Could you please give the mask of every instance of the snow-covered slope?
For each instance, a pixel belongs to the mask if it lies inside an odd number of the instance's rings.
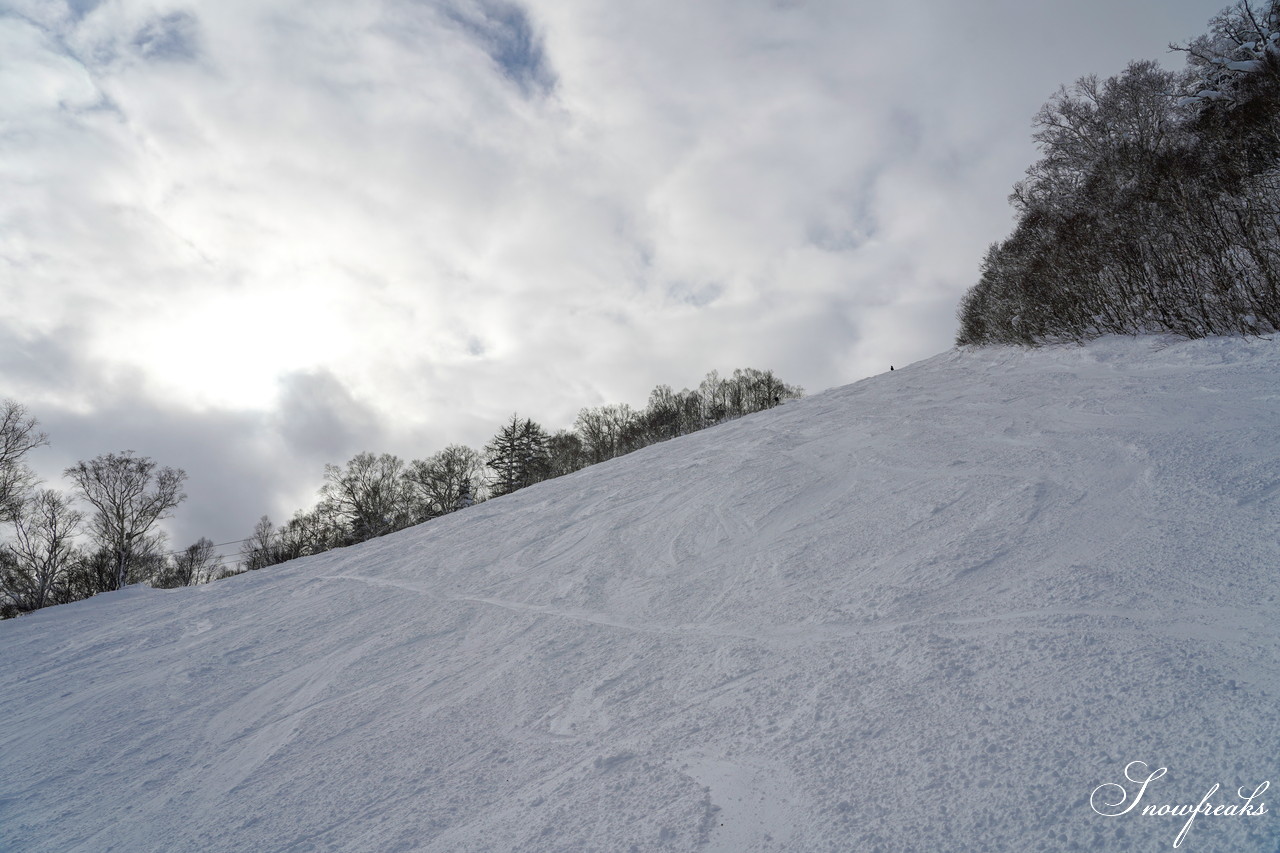
[[[1210,804],[1242,804],[1236,789],[1280,781],[1280,342],[1105,339],[1083,348],[960,351],[648,449],[387,538],[204,587],[170,592],[134,589],[0,624],[0,849],[145,853],[144,851],[1141,851],[1170,849],[1187,818],[1141,816],[1142,806],[1195,803],[1217,782]],[[1259,816],[1198,816],[1181,848],[1195,851],[1277,851],[1280,808]],[[1126,815],[1102,816],[1091,806],[1105,783],[1123,783],[1145,763],[1167,771]],[[1102,788],[1093,805],[1106,812],[1117,788]]]

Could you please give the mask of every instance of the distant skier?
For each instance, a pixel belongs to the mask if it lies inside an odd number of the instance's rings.
[[[894,370],[894,368],[891,364],[890,369],[891,372],[895,371]]]

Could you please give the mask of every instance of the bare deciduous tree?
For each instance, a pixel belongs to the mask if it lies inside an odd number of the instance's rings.
[[[38,423],[34,417],[29,416],[24,406],[12,400],[4,400],[0,405],[0,522],[13,521],[20,513],[26,494],[36,482],[35,476],[22,461],[26,454],[37,447],[48,444],[48,436],[37,429]]]
[[[9,556],[0,567],[0,600],[8,604],[17,612],[33,611],[59,602],[67,586],[67,576],[75,557],[74,539],[82,522],[82,514],[72,508],[66,496],[53,490],[40,490],[30,496],[14,522],[14,538],[5,548]]]
[[[416,460],[410,464],[404,475],[405,481],[413,497],[415,521],[422,521],[455,511],[466,501],[473,502],[479,498],[479,492],[483,483],[484,461],[478,452],[464,445],[451,445],[424,460]]]
[[[325,467],[325,484],[321,490],[321,504],[326,512],[341,520],[348,532],[351,542],[360,542],[396,531],[409,523],[409,496],[402,477],[405,465],[398,457],[385,453],[377,455],[365,452],[353,457],[344,468],[330,464]]]
[[[548,438],[546,444],[548,460],[548,477],[552,478],[567,475],[590,464],[588,456],[582,440],[576,432],[569,430],[559,430]]]
[[[159,586],[167,587],[192,586],[210,582],[216,577],[221,565],[214,542],[203,536],[197,542],[175,555],[171,565],[163,572]]]
[[[113,589],[118,589],[130,582],[132,572],[153,562],[147,559],[158,547],[161,538],[151,533],[157,521],[171,516],[171,510],[187,497],[181,490],[187,474],[179,469],[160,467],[150,457],[137,457],[132,450],[99,456],[66,469],[64,474],[73,481],[81,497],[94,508],[89,528],[100,548],[110,553],[114,566]]]
[[[256,524],[252,536],[244,542],[241,551],[241,564],[245,570],[258,570],[281,562],[279,536],[269,516],[263,515]]]
[[[629,439],[633,439],[638,432],[637,428],[639,415],[626,403],[605,405],[594,408],[583,408],[578,414],[574,428],[581,438],[592,464],[611,459],[635,449]]]

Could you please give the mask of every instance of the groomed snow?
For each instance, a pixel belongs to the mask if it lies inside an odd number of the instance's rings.
[[[1170,849],[1186,818],[1141,816],[1143,805],[1196,803],[1217,782],[1211,803],[1240,803],[1235,790],[1280,778],[1280,341],[1105,339],[1081,348],[960,350],[618,459],[374,542],[197,588],[162,592],[139,587],[0,624],[0,849],[8,851],[434,851],[1150,851]],[[1198,816],[1180,850],[1276,853],[1280,822],[1269,791],[1263,816]],[[1106,818],[1090,807],[1095,788],[1119,782],[1131,761],[1168,769],[1130,813]]]

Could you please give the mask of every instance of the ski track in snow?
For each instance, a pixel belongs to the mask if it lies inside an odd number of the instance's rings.
[[[963,350],[648,449],[376,541],[186,591],[131,589],[0,624],[0,849],[7,851],[840,851],[1169,850],[1183,820],[1093,814],[1088,795],[1135,760],[1170,769],[1150,794],[1154,803],[1197,801],[1215,781],[1227,791],[1280,777],[1280,344],[1263,340],[1111,339],[1076,348]],[[1183,850],[1278,853],[1280,817],[1197,819]]]
[[[793,648],[810,644],[837,641],[866,634],[908,630],[914,627],[979,626],[975,633],[991,634],[993,623],[1030,623],[1044,621],[1057,624],[1039,626],[1032,624],[1009,625],[1009,631],[1043,630],[1060,632],[1065,626],[1060,623],[1077,617],[1088,622],[1089,630],[1122,633],[1167,633],[1181,637],[1197,635],[1205,639],[1245,639],[1267,612],[1256,613],[1236,626],[1224,622],[1240,615],[1235,612],[1196,611],[1182,610],[1175,614],[1165,612],[1094,608],[1076,609],[1050,608],[981,616],[951,617],[941,616],[905,621],[893,621],[865,624],[824,624],[805,627],[790,626],[765,628],[755,631],[715,625],[686,625],[668,626],[657,623],[632,623],[598,613],[481,597],[449,596],[450,601],[477,603],[519,612],[572,620],[633,632],[668,636],[681,635],[754,641],[774,648]],[[345,574],[320,576],[324,579],[357,582],[430,594],[422,585],[411,582]]]

